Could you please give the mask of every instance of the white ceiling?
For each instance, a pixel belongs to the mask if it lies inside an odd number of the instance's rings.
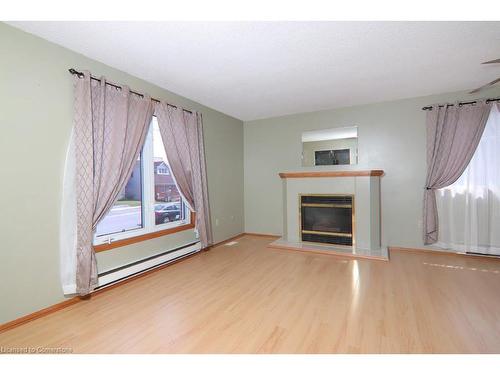
[[[30,22],[23,21],[10,24],[158,85],[166,89],[243,120],[249,120],[396,99],[472,89],[500,76],[500,66],[479,65],[483,61],[500,58],[500,22]]]

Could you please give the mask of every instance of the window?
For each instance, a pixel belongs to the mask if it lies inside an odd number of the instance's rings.
[[[167,166],[158,166],[157,169],[157,174],[164,175],[169,175],[170,173]]]
[[[143,207],[142,160],[141,156],[139,156],[134,166],[133,171],[125,188],[120,193],[117,200],[110,211],[97,225],[96,232],[97,237],[132,231],[138,229],[143,228]]]
[[[161,231],[183,225],[190,224],[190,212],[179,191],[170,170],[158,125],[154,116],[147,137],[139,158],[137,160],[128,182],[110,211],[98,224],[94,239],[94,245],[110,243],[115,241]]]
[[[178,221],[186,217],[186,210],[175,181],[170,173],[168,163],[159,128],[156,120],[154,120],[151,127],[152,135],[153,162],[153,166],[157,169],[158,173],[154,176],[154,191],[155,201],[154,205],[155,219],[155,225],[160,225]]]
[[[496,228],[500,227],[500,113],[498,106],[493,106],[480,141],[468,166],[458,180],[450,186],[437,190],[436,194],[439,222],[439,238],[437,246],[456,250],[495,255],[500,255],[500,231]]]

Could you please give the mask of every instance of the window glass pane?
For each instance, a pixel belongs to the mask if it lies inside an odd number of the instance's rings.
[[[96,230],[96,235],[99,236],[123,232],[141,228],[143,227],[142,200],[142,178],[141,157],[140,155],[135,164],[130,178],[125,187],[120,193],[117,200],[110,211],[99,223]]]
[[[156,118],[153,118],[153,147],[154,179],[154,193],[155,201],[154,205],[155,217],[155,224],[158,225],[183,220],[185,211],[183,205],[181,196],[178,190],[174,179],[171,173]]]

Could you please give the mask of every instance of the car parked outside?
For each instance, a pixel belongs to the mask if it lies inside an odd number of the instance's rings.
[[[159,204],[155,204],[155,224],[158,225],[180,220],[181,218],[181,207],[180,202],[173,202],[171,203]]]

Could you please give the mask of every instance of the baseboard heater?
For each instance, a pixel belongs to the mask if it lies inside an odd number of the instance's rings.
[[[466,251],[465,254],[473,255],[477,255],[489,257],[493,257],[500,258],[500,254],[494,254],[482,253],[478,252]]]
[[[103,272],[98,275],[98,287],[95,289],[100,289],[125,279],[150,270],[171,262],[181,259],[201,250],[201,245],[199,241],[197,241],[150,257],[144,258],[134,262]]]

